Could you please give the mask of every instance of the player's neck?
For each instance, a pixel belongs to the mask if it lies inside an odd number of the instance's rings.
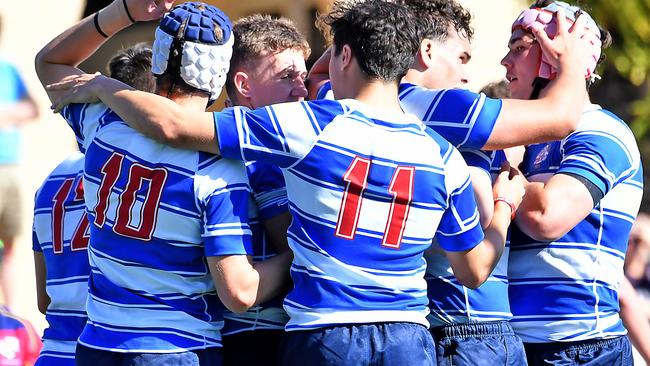
[[[411,68],[407,73],[404,77],[403,76],[402,82],[416,85],[423,85],[424,73],[414,68]]]
[[[371,81],[366,83],[365,83],[358,88],[353,98],[369,106],[376,108],[376,109],[394,113],[403,113],[399,102],[398,93],[398,83],[388,83],[380,81]]]
[[[169,98],[178,104],[191,109],[196,110],[201,110],[201,111],[205,110],[209,99],[203,96],[193,95],[183,96],[179,95],[175,95]]]

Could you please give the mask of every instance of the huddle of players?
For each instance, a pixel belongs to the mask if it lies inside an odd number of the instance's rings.
[[[131,86],[156,94],[141,93],[115,80],[83,73],[75,67],[110,35],[134,22],[160,18],[172,2],[117,1],[55,38],[36,56],[37,71],[53,102],[76,133],[81,153],[61,164],[47,179],[36,197],[34,247],[40,275],[39,304],[49,323],[39,364],[135,364],[367,364],[545,364],[554,358],[589,358],[601,364],[630,359],[629,345],[618,315],[617,288],[621,278],[626,239],[640,202],[642,181],[635,141],[623,122],[588,101],[584,79],[590,81],[599,56],[601,33],[591,18],[562,3],[538,4],[525,11],[514,24],[509,52],[504,61],[516,99],[498,100],[453,87],[463,82],[462,67],[469,59],[469,14],[454,2],[406,0],[398,3],[373,0],[356,3],[338,3],[321,19],[331,32],[333,45],[312,70],[311,82],[330,80],[315,94],[335,97],[304,103],[308,43],[288,21],[253,15],[238,21],[233,28],[220,10],[197,2],[179,5],[164,16],[156,33],[151,62],[156,86]],[[521,172],[502,165],[505,154],[488,150],[528,144]],[[234,108],[215,113],[203,112],[224,84]],[[289,265],[294,286],[282,303]],[[506,233],[516,211],[518,217],[506,246]],[[567,208],[571,204],[572,218],[556,216]]]

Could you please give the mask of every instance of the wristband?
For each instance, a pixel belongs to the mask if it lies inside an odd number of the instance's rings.
[[[515,218],[516,209],[514,203],[512,202],[508,199],[504,197],[499,196],[494,198],[494,204],[496,205],[497,202],[502,202],[507,203],[511,210],[511,220],[512,222]]]
[[[127,5],[126,0],[122,0],[124,8],[126,12],[127,16],[131,22],[132,23],[136,23],[136,20],[132,17],[130,13]]]
[[[94,14],[93,19],[94,25],[98,33],[105,38],[106,38],[110,37],[100,28],[98,17],[99,19],[99,11]]]

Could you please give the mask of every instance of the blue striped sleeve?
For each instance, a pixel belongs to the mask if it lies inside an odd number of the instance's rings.
[[[82,147],[85,137],[83,132],[84,130],[84,126],[83,124],[86,110],[88,105],[86,104],[69,104],[62,108],[61,114],[68,124],[72,129],[75,135],[78,145]]]
[[[400,89],[400,101],[405,112],[414,114],[427,125],[454,145],[459,148],[481,149],[487,141],[495,125],[502,108],[502,100],[488,98],[483,93],[479,94],[463,89],[452,89],[436,90],[428,89],[410,84],[401,84]]]
[[[468,166],[479,168],[489,174],[491,169],[491,165],[494,158],[494,151],[489,151],[470,149],[460,149],[460,153]]]
[[[204,199],[201,206],[204,215],[202,236],[205,244],[205,256],[234,255],[252,255],[252,236],[248,220],[248,201],[250,197],[250,192],[246,186],[237,184],[228,186],[213,193]]]
[[[265,220],[273,217],[288,211],[288,202],[284,178],[280,169],[272,165],[257,161],[247,164],[247,171],[251,187],[259,212],[260,219]]]
[[[39,242],[35,228],[33,228],[32,231],[32,250],[36,252],[40,252],[42,253],[43,251]]]
[[[436,239],[442,249],[449,251],[463,251],[471,249],[480,243],[483,239],[484,235],[479,223],[479,214],[472,187],[468,169],[458,151],[454,150],[449,158],[445,173],[445,178],[448,194],[448,205],[443,214],[436,235]]]
[[[599,188],[606,195],[621,179],[633,174],[633,157],[620,139],[611,134],[599,131],[578,131],[568,137],[563,147],[564,151],[564,156],[557,173],[571,173],[584,177]]]
[[[325,99],[329,99],[333,100],[334,99],[333,92],[331,88],[331,83],[332,82],[328,81],[322,85],[319,89],[316,96],[316,100]]]
[[[285,168],[290,166],[304,157],[310,151],[323,128],[337,116],[343,113],[343,107],[338,101],[323,100],[319,101],[283,103],[252,110],[241,107],[237,107],[214,113],[214,118],[220,151],[224,157],[247,161],[261,160]]]

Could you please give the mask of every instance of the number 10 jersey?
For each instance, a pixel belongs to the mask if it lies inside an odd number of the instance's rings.
[[[117,352],[167,353],[221,346],[222,304],[217,296],[205,256],[250,255],[252,248],[248,214],[251,193],[243,163],[209,154],[177,149],[154,142],[129,127],[113,112],[102,104],[72,104],[61,112],[74,131],[81,149],[86,155],[84,174],[85,199],[90,225],[90,239],[88,250],[91,272],[89,283],[88,321],[78,341],[85,346]]]

